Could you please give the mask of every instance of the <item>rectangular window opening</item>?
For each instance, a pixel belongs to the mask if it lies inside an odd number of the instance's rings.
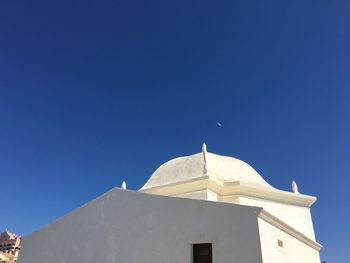
[[[212,244],[210,243],[203,243],[199,244],[193,244],[193,263],[212,263]]]
[[[278,240],[278,246],[283,248],[283,241],[282,240]]]

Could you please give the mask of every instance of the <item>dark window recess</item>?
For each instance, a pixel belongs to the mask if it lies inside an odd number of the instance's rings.
[[[193,244],[193,263],[212,263],[212,244],[210,243],[204,243],[200,244]]]
[[[278,246],[283,248],[283,241],[282,240],[278,240]]]

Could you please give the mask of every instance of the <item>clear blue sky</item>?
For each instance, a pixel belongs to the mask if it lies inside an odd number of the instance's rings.
[[[1,0],[0,5],[0,150],[1,206],[0,229],[8,228],[23,235],[37,229],[126,180],[129,188],[138,190],[159,165],[172,158],[199,152],[203,141],[207,143],[209,151],[237,157],[251,164],[272,185],[281,189],[290,190],[290,183],[295,178],[301,192],[318,196],[318,201],[312,209],[317,240],[325,246],[321,257],[329,262],[347,262],[350,243],[349,210],[350,118],[350,2],[322,0],[271,1],[181,1],[133,1],[25,1]]]

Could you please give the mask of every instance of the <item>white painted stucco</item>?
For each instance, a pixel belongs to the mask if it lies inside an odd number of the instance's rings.
[[[265,187],[272,188],[261,176],[257,171],[248,164],[243,161],[236,158],[225,156],[207,152],[205,147],[203,152],[188,156],[181,157],[170,160],[159,167],[141,189],[142,191],[150,188],[168,185],[193,179],[196,179],[208,176],[212,179],[222,182],[235,182],[237,181],[255,184]]]
[[[24,238],[19,263],[86,263],[90,262],[117,263],[191,263],[191,244],[209,242],[213,244],[213,263],[320,263],[319,254],[322,245],[316,243],[310,209],[316,198],[308,195],[300,194],[297,185],[293,182],[293,191],[289,192],[276,189],[269,184],[250,166],[244,162],[234,158],[208,153],[204,144],[202,153],[174,159],[159,167],[144,186],[137,192],[122,190],[115,188],[98,198],[38,231]],[[283,248],[278,245],[278,240],[283,241]]]
[[[260,208],[250,207],[197,200],[156,196],[122,190],[116,188],[36,232],[23,238],[22,249],[18,263],[86,263],[90,262],[117,263],[176,263],[180,262],[191,263],[191,248],[193,243],[211,242],[213,246],[213,262],[262,263],[257,216],[260,212]]]
[[[260,218],[258,218],[260,236],[262,252],[263,263],[319,263],[320,261],[319,251],[311,247],[299,240],[265,221]],[[283,241],[283,247],[278,246],[278,240]]]
[[[140,190],[142,192],[159,195],[181,197],[231,203],[245,205],[260,207],[282,220],[294,228],[315,241],[315,236],[310,208],[317,198],[315,197],[299,193],[298,188],[295,182],[292,183],[294,190],[290,192],[279,190],[273,187],[268,183],[248,164],[236,158],[223,156],[207,152],[205,144],[201,153],[173,159],[160,166],[153,174],[148,181]]]
[[[240,196],[238,200],[238,204],[246,205],[251,206],[256,206],[260,207],[274,215],[292,227],[299,231],[313,240],[315,240],[315,236],[314,231],[313,224],[309,207],[299,206],[291,204],[273,201],[267,200],[263,200],[255,198],[250,197]]]

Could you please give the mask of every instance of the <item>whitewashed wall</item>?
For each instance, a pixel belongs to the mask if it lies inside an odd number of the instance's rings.
[[[279,229],[259,218],[258,218],[263,261],[265,263],[320,263],[320,259],[318,251],[297,239],[287,234]],[[278,246],[278,240],[281,240],[283,243],[283,247]]]
[[[313,240],[315,240],[315,236],[313,224],[311,216],[310,208],[307,207],[297,206],[285,203],[277,202],[266,200],[257,199],[248,197],[238,197],[238,203],[244,205],[261,207],[265,210],[269,212],[283,221],[308,237]]]
[[[257,216],[260,210],[259,208],[212,202],[150,195],[122,190],[115,188],[97,199],[74,211],[44,228],[24,238],[19,263],[154,263],[191,263],[191,243],[212,242],[214,262],[226,263],[261,263],[262,259],[260,246]]]

